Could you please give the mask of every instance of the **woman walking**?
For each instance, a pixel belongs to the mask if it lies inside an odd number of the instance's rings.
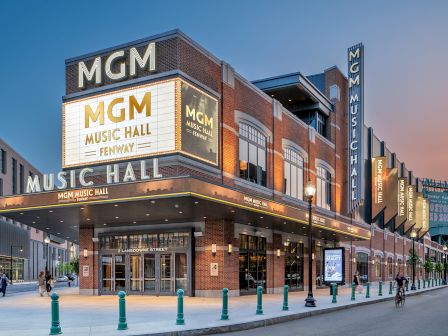
[[[47,293],[47,295],[49,295],[47,291],[46,288],[46,280],[44,271],[40,271],[38,279],[39,293],[42,298],[44,295],[44,293]]]

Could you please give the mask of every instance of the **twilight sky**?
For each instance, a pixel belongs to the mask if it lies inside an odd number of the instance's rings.
[[[448,1],[273,1],[111,1],[27,1],[2,2],[0,6],[0,65],[0,136],[43,172],[59,171],[61,164],[61,98],[64,94],[64,59],[79,55],[173,29],[179,28],[219,58],[231,64],[237,71],[250,80],[298,71],[308,75],[336,65],[346,74],[346,48],[361,41],[365,46],[365,120],[399,157],[417,176],[448,179],[448,101],[445,96],[448,88]]]

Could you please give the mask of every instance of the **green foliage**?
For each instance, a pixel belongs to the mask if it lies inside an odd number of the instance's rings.
[[[424,262],[423,266],[427,274],[428,273],[432,273],[434,271],[435,265],[434,267],[434,262],[433,262],[429,259],[428,259]]]
[[[79,272],[79,258],[78,257],[74,258],[74,259],[70,261],[71,267],[72,265],[72,271],[70,272],[73,272],[77,274],[78,276]]]
[[[444,265],[440,262],[438,262],[435,266],[435,268],[436,272],[440,273],[444,271]]]
[[[418,255],[417,253],[413,253],[412,248],[409,251],[409,256],[407,260],[407,264],[409,265],[413,265],[412,264],[415,259],[415,263],[416,265],[420,265],[422,264],[422,260],[421,259]]]
[[[80,259],[76,258],[67,263],[59,263],[58,265],[58,269],[59,273],[64,274],[74,273],[78,274],[79,270],[79,260]]]

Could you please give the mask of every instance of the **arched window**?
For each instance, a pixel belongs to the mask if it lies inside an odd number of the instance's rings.
[[[331,173],[326,169],[320,166],[316,166],[316,203],[319,207],[330,210],[331,208]]]
[[[359,277],[361,282],[364,283],[368,282],[368,254],[363,252],[357,252],[357,256],[356,261],[357,265],[357,272],[359,272]]]
[[[375,257],[375,274],[376,278],[381,278],[382,276],[382,257],[378,255],[376,256]]]
[[[240,177],[247,180],[260,185],[265,186],[267,185],[267,175],[266,152],[267,140],[265,136],[255,128],[242,122],[239,127],[239,157]]]
[[[289,196],[303,200],[304,178],[304,160],[302,156],[297,152],[289,148],[285,148],[284,153],[284,193]]]
[[[388,275],[389,279],[392,279],[393,277],[393,259],[392,257],[388,257],[387,260]]]

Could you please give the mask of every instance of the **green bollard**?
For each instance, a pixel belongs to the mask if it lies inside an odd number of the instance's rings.
[[[228,290],[227,288],[223,288],[222,293],[223,291],[223,298],[221,320],[227,320],[229,319],[228,310]]]
[[[54,292],[51,296],[51,316],[51,322],[50,335],[55,335],[62,334],[59,317],[59,301],[58,303],[59,296],[58,294]]]
[[[288,291],[289,287],[288,285],[284,285],[284,289],[283,294],[284,294],[283,305],[282,309],[283,311],[287,311],[289,310],[288,303]]]
[[[370,298],[370,282],[367,283],[366,294],[366,298]]]
[[[337,285],[336,283],[333,283],[331,284],[332,288],[332,303],[337,303],[336,295],[337,291]]]
[[[393,289],[392,281],[390,281],[389,290],[389,295],[393,294],[392,293],[392,287]]]
[[[382,283],[380,280],[379,285],[379,287],[378,296],[382,296]]]
[[[420,279],[418,279],[418,290],[420,290]]]
[[[356,284],[352,283],[351,299],[351,301],[355,301],[355,285]]]
[[[183,297],[184,291],[181,289],[180,288],[177,292],[178,298],[178,307],[177,314],[176,325],[184,325],[185,323],[184,319],[183,306]]]
[[[263,314],[262,303],[262,294],[263,288],[260,286],[258,286],[257,289],[257,304],[256,313],[257,315],[261,315]]]
[[[118,325],[117,330],[127,330],[128,328],[126,320],[126,315],[125,300],[126,294],[124,291],[120,291],[118,294],[119,300],[119,321]]]

